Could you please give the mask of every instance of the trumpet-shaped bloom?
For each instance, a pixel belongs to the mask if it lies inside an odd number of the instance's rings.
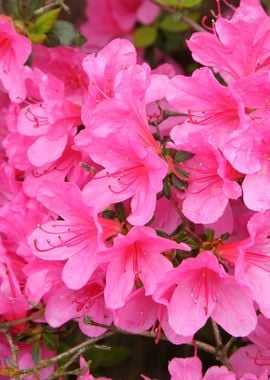
[[[14,102],[21,102],[26,97],[25,80],[25,69],[24,65],[31,53],[31,42],[25,37],[18,34],[9,19],[1,15],[0,20],[0,80],[5,90],[9,93],[10,99]]]
[[[217,71],[228,81],[234,81],[252,74],[258,71],[265,71],[269,70],[270,58],[269,51],[270,37],[269,39],[270,24],[270,20],[265,13],[258,0],[243,0],[231,20],[225,19],[219,16],[214,25],[214,29],[215,33],[194,33],[190,40],[188,41],[188,45],[191,50],[195,60],[207,66],[211,66]]]
[[[168,307],[169,324],[177,334],[186,336],[196,333],[206,322],[209,317],[213,318],[220,325],[233,336],[245,336],[255,328],[257,320],[252,300],[246,287],[242,286],[235,278],[227,274],[219,264],[215,256],[210,252],[202,252],[195,258],[190,258],[185,260],[174,270],[166,274],[166,278],[158,285],[154,295],[154,299],[167,305]]]
[[[131,213],[128,218],[129,223],[137,226],[146,224],[153,216],[156,204],[156,196],[163,188],[163,179],[166,175],[167,171],[167,163],[156,154],[150,147],[146,148],[132,134],[122,132],[117,136],[111,136],[106,138],[92,139],[92,143],[89,147],[91,158],[105,168],[98,173],[83,189],[83,195],[86,203],[91,202],[94,198],[96,211],[100,212],[111,204],[123,201],[131,198]]]
[[[144,286],[146,295],[153,294],[157,283],[164,277],[165,273],[172,269],[172,264],[166,257],[162,255],[162,252],[173,249],[191,250],[186,244],[179,244],[173,241],[157,236],[154,229],[147,227],[133,227],[126,236],[120,235],[115,238],[113,247],[103,252],[99,253],[100,260],[108,263],[106,278],[105,297],[106,304],[109,308],[116,309],[124,306],[127,298],[134,288],[134,284],[142,282]]]
[[[97,252],[101,246],[103,247],[101,238],[102,228],[95,215],[92,208],[88,206],[83,202],[81,193],[78,187],[71,183],[50,183],[44,185],[40,190],[38,198],[45,206],[58,215],[61,216],[62,220],[54,220],[38,226],[33,232],[28,240],[35,256],[45,260],[67,260],[64,266],[62,276],[63,280],[68,287],[72,289],[79,289],[85,285],[98,265]]]

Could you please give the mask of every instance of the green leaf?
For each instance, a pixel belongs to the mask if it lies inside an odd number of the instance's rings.
[[[185,191],[188,185],[186,184],[188,183],[180,179],[176,176],[173,174],[171,174],[171,179],[172,185],[180,191]]]
[[[57,37],[60,42],[61,45],[70,46],[77,46],[82,45],[86,41],[85,37],[81,35],[77,29],[75,28],[73,24],[67,21],[61,20],[57,20],[59,21],[56,21],[51,31]]]
[[[155,1],[161,5],[172,6],[181,6],[182,1],[180,0],[157,0]]]
[[[130,356],[131,352],[126,347],[120,346],[113,346],[115,347],[111,347],[110,351],[100,350],[97,348],[92,348],[84,354],[84,356],[87,361],[91,359],[91,368],[92,370],[96,370],[98,368],[106,368],[119,364],[124,361]]]
[[[59,345],[59,340],[57,335],[52,333],[45,333],[42,335],[43,341],[43,342],[46,348],[51,351],[56,351],[58,349]]]
[[[215,235],[215,231],[212,229],[210,228],[206,228],[208,229],[205,229],[204,233],[205,241],[210,242],[214,241],[213,240]]]
[[[61,10],[61,8],[57,8],[45,13],[38,17],[36,21],[32,24],[31,24],[29,28],[29,32],[35,34],[47,34],[53,27],[58,17]]]
[[[2,0],[1,3],[3,9],[6,14],[16,19],[21,19],[21,15],[20,2],[19,0]]]
[[[179,152],[178,150],[174,156],[174,160],[176,163],[183,162],[193,157],[194,155],[195,154],[187,151],[184,151],[180,150]]]
[[[165,231],[158,229],[156,229],[156,231],[157,235],[165,238],[168,238],[169,236]]]
[[[109,219],[113,220],[116,216],[115,212],[111,210],[106,210],[102,212],[102,217],[106,219]]]
[[[34,43],[41,44],[45,41],[47,37],[46,34],[29,33],[28,34],[28,38]]]
[[[153,26],[144,26],[137,28],[135,32],[133,37],[133,41],[136,47],[140,48],[144,48],[149,46],[153,44],[155,42],[157,35],[157,31],[156,27],[152,25]]]
[[[181,0],[181,4],[183,8],[190,8],[201,3],[203,1],[201,0]]]
[[[159,24],[159,27],[163,30],[169,32],[175,33],[176,32],[181,32],[185,31],[189,29],[189,27],[187,24],[175,17],[175,14],[168,14],[163,18]]]
[[[44,0],[28,0],[28,1],[25,8],[24,9],[24,17],[26,20],[30,20],[33,18],[34,14],[34,12],[38,9],[42,8],[44,6],[45,2]]]
[[[230,233],[224,232],[226,233],[224,233],[220,236],[220,240],[224,241],[228,239],[230,237]]]
[[[59,38],[53,33],[51,31],[49,32],[48,33],[46,37],[45,45],[49,47],[53,47],[61,45]]]
[[[40,362],[41,354],[40,344],[39,340],[37,340],[32,347],[32,357],[36,365],[37,364]]]
[[[120,202],[121,203],[116,203],[115,206],[115,211],[116,215],[119,220],[120,221],[122,222],[126,221],[126,215],[125,208],[124,204]]]
[[[167,177],[163,180],[163,193],[164,195],[167,199],[171,199],[171,195],[172,195],[170,179],[171,178]]]

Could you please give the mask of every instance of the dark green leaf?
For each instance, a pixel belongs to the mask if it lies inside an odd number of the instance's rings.
[[[195,154],[187,151],[182,151],[180,150],[179,152],[178,150],[174,156],[174,160],[176,163],[183,162],[193,157],[194,155]]]
[[[3,9],[6,14],[16,19],[21,19],[20,1],[18,0],[2,0],[1,3]]]
[[[180,168],[175,168],[176,172],[182,177],[186,178],[187,180],[189,177],[189,173],[184,170]]]
[[[107,368],[120,363],[124,361],[130,356],[131,352],[126,347],[120,346],[113,346],[110,351],[100,350],[96,348],[91,348],[84,356],[87,361],[91,359],[91,370],[95,370],[99,368]]]
[[[224,241],[228,239],[230,236],[230,234],[226,232],[224,233],[220,236],[220,240]]]
[[[158,229],[156,229],[156,232],[158,236],[165,237],[166,238],[170,236],[164,231],[159,229]]]
[[[212,229],[210,228],[206,228],[208,229],[205,229],[204,233],[205,241],[210,242],[214,241],[213,240],[215,235],[215,231]]]
[[[41,354],[40,343],[38,339],[37,342],[36,340],[32,347],[32,357],[36,365],[37,364],[40,362]]]
[[[163,30],[169,32],[175,33],[177,32],[181,32],[185,31],[189,29],[189,26],[184,22],[177,19],[176,18],[174,14],[168,14],[163,18],[159,24],[159,27]]]
[[[59,345],[59,340],[57,335],[52,333],[44,333],[42,337],[43,338],[43,342],[46,348],[51,351],[56,351],[58,349]]]
[[[119,221],[124,222],[126,219],[126,215],[125,208],[123,204],[124,203],[116,203],[115,206],[115,211],[116,215],[119,220]]]
[[[163,192],[164,196],[168,199],[171,199],[172,192],[171,191],[171,185],[169,177],[166,177],[163,181]]]
[[[26,20],[30,20],[33,18],[34,14],[34,12],[38,9],[42,8],[44,6],[45,2],[44,0],[28,0],[28,1],[24,9],[23,8],[24,18]]]
[[[61,45],[60,41],[56,35],[50,31],[47,35],[46,42],[45,40],[45,45],[49,47],[53,47]],[[85,167],[84,167],[85,169],[87,168]]]
[[[78,30],[74,27],[74,25],[67,21],[61,20],[57,20],[59,21],[56,21],[51,31],[57,37],[60,42],[61,45],[70,46],[77,46],[81,45],[86,41],[85,37],[80,34]]]
[[[176,188],[181,191],[185,191],[188,185],[186,184],[188,183],[180,179],[173,174],[171,174],[171,179],[172,185]]]
[[[151,25],[152,26],[144,26],[137,28],[135,32],[133,37],[133,41],[136,47],[141,48],[143,48],[147,47],[151,45],[155,42],[157,35],[157,30],[155,26]]]
[[[109,219],[113,220],[115,217],[116,216],[114,211],[110,210],[106,210],[102,212],[102,214],[103,218],[108,219]]]

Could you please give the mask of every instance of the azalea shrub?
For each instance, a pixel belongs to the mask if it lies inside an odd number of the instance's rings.
[[[258,0],[241,0],[240,4],[228,1],[176,0],[86,0],[81,14],[72,19],[72,3],[59,0],[4,0],[2,4],[0,19],[0,320],[0,379],[122,379],[197,380],[268,380],[270,375],[270,97],[270,27],[269,6]],[[140,365],[146,357],[149,365]]]

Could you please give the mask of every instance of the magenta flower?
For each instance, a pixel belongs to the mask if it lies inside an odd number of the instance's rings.
[[[185,113],[188,117],[185,123],[175,127],[171,132],[172,138],[185,139],[186,135],[193,134],[199,131],[204,132],[204,140],[206,139],[215,146],[222,149],[231,133],[238,128],[246,129],[248,117],[245,113],[243,102],[233,89],[221,85],[216,79],[210,69],[206,68],[201,68],[193,72],[192,78],[182,75],[178,75],[172,78],[168,87],[166,97],[170,104],[180,112]]]
[[[114,241],[114,246],[106,251],[99,253],[100,261],[108,262],[107,275],[106,273],[105,301],[107,306],[112,309],[116,309],[124,306],[127,298],[134,288],[135,283],[143,283],[145,290],[145,294],[149,295],[153,293],[158,282],[164,277],[165,273],[172,269],[172,264],[166,257],[161,254],[162,252],[173,249],[191,250],[186,244],[179,244],[167,239],[157,236],[154,229],[147,227],[133,227],[126,236],[118,235]]]
[[[184,359],[180,358],[175,358],[170,361],[168,368],[171,376],[171,380],[232,380],[236,380],[235,374],[227,369],[226,367],[222,366],[223,367],[214,366],[208,369],[203,377],[202,370],[202,363],[198,357],[194,356],[195,357],[189,357]]]
[[[88,203],[95,199],[95,207],[98,213],[113,203],[120,202],[131,198],[131,213],[128,218],[129,223],[137,226],[146,224],[153,216],[156,204],[156,197],[163,187],[163,179],[167,173],[167,163],[162,159],[149,147],[145,148],[140,141],[127,131],[122,131],[117,135],[111,135],[106,138],[93,138],[90,150],[90,155],[93,160],[103,166],[105,169],[100,171],[83,189],[84,202]]]
[[[81,193],[77,186],[71,183],[48,183],[41,188],[38,198],[43,204],[62,218],[62,220],[54,220],[38,226],[31,235],[28,240],[35,256],[45,260],[67,260],[64,266],[62,276],[63,280],[68,287],[72,289],[79,289],[85,285],[98,265],[97,251],[103,247],[101,237],[102,229],[92,208],[88,206],[83,202]]]
[[[241,187],[236,181],[240,175],[223,157],[218,150],[214,149],[210,144],[202,143],[198,134],[193,136],[185,145],[181,145],[180,140],[176,147],[188,150],[196,155],[187,161],[182,163],[179,167],[184,170],[189,174],[188,183],[188,187],[184,195],[183,208],[183,212],[187,218],[196,223],[203,223],[203,224],[216,222],[224,213],[230,199],[238,199],[241,195]]]
[[[9,93],[10,99],[14,102],[21,102],[26,97],[25,82],[25,69],[24,65],[31,53],[31,42],[25,37],[17,33],[10,20],[2,15],[1,14],[0,21],[0,80],[5,90]]]
[[[246,284],[250,288],[253,298],[258,304],[261,312],[269,318],[270,316],[270,254],[269,249],[270,239],[269,241],[270,225],[269,218],[270,212],[266,212],[265,214],[258,213],[251,217],[247,225],[250,236],[250,238],[242,241],[233,243],[235,251],[235,275],[238,280]],[[222,248],[226,251],[226,245]]]
[[[219,264],[216,257],[210,252],[202,252],[195,258],[190,258],[183,261],[177,268],[166,274],[166,278],[158,285],[154,295],[154,299],[167,305],[168,309],[169,323],[172,328],[177,334],[186,336],[195,334],[206,322],[209,317],[213,318],[220,325],[233,336],[245,336],[255,328],[257,320],[252,300],[246,287],[237,282],[235,278],[227,274]]]
[[[188,41],[188,45],[192,52],[193,58],[197,61],[207,66],[213,67],[217,71],[228,81],[234,81],[252,74],[258,71],[268,71],[270,62],[269,47],[269,36],[270,24],[269,20],[258,0],[247,1],[243,0],[232,18],[229,20],[219,16],[214,25],[213,34],[207,32],[201,33],[194,33],[190,40]]]

